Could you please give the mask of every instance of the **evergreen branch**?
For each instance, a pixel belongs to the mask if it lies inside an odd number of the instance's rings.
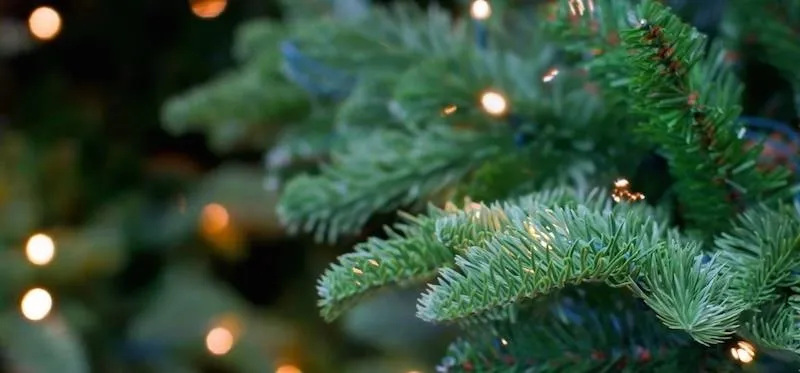
[[[318,302],[323,318],[328,321],[332,321],[348,309],[361,298],[373,290],[394,284],[408,284],[426,280],[434,276],[439,268],[451,265],[454,256],[453,252],[438,241],[435,234],[436,218],[445,212],[430,206],[427,216],[416,217],[406,214],[401,215],[404,221],[391,228],[386,228],[387,239],[373,238],[356,246],[354,252],[340,256],[337,264],[332,264],[318,281],[317,291],[320,298]]]
[[[529,212],[515,206],[506,210],[511,223],[484,245],[471,249],[456,258],[457,269],[445,269],[441,272],[438,284],[433,285],[421,298],[418,308],[418,316],[429,321],[450,321],[468,318],[506,304],[550,293],[565,286],[591,282],[604,282],[611,286],[624,286],[630,283],[635,272],[632,265],[656,250],[665,234],[664,225],[651,219],[644,209],[631,209],[624,212],[617,210],[593,211],[584,206],[573,208],[533,209]],[[467,218],[459,224],[472,224]]]
[[[445,114],[449,121],[460,121],[481,119],[485,122],[494,122],[485,112],[480,103],[481,95],[489,90],[497,91],[504,95],[512,112],[517,115],[523,115],[522,109],[529,110],[532,102],[545,99],[540,87],[535,83],[551,66],[554,51],[547,48],[539,48],[542,53],[536,56],[536,61],[525,60],[514,54],[484,51],[466,50],[452,54],[428,58],[406,71],[400,79],[393,96],[406,114],[406,119],[412,122],[423,122],[442,115],[445,108],[450,107],[456,111]],[[432,81],[437,81],[436,85],[425,84]]]
[[[794,90],[796,110],[800,111],[800,67],[796,62],[800,57],[800,45],[797,41],[800,36],[798,29],[800,25],[800,3],[793,1],[769,0],[732,0],[730,5],[735,20],[744,33],[739,37],[746,38],[748,44],[757,44],[761,50],[753,56],[778,69],[792,86]]]
[[[584,293],[595,299],[568,297],[552,306],[543,314],[527,315],[517,322],[487,323],[467,330],[467,337],[454,343],[440,366],[440,371],[449,372],[475,371],[510,372],[598,372],[602,371],[629,372],[699,371],[703,368],[716,372],[731,371],[738,366],[728,358],[725,349],[718,346],[698,348],[682,333],[668,330],[629,293],[612,291],[614,302],[609,302],[608,290],[587,286]]]
[[[800,311],[796,298],[788,303],[778,304],[771,304],[758,313],[753,314],[751,318],[744,325],[747,332],[753,336],[754,341],[760,346],[772,349],[777,349],[796,354],[800,354],[800,329],[797,324],[800,319]],[[797,355],[793,358],[797,359]]]
[[[184,133],[194,129],[193,126],[208,126],[210,130],[228,131],[245,126],[242,138],[253,137],[252,133],[246,132],[259,129],[250,126],[272,123],[277,120],[292,120],[301,118],[309,111],[309,104],[305,93],[283,79],[255,64],[223,75],[180,96],[175,97],[166,102],[162,112],[162,119],[167,129],[174,133]]]
[[[386,230],[388,239],[371,238],[355,247],[355,252],[342,255],[337,262],[328,269],[318,282],[319,303],[323,317],[330,322],[365,295],[374,290],[395,284],[402,285],[415,283],[434,277],[439,269],[452,266],[456,254],[473,245],[480,245],[506,218],[503,209],[466,202],[463,209],[449,203],[444,210],[429,206],[427,215],[415,217],[407,214],[400,214],[404,221]],[[550,206],[560,201],[571,201],[578,198],[574,191],[564,188],[532,194],[522,199],[526,206]],[[453,217],[474,220],[467,230],[447,230]]]
[[[620,43],[620,32],[630,27],[630,15],[635,12],[633,1],[594,0],[594,11],[588,16],[577,14],[569,7],[562,4],[558,4],[549,9],[548,21],[548,30],[566,50],[582,53],[590,53],[595,56],[606,53],[611,50],[617,49]]]
[[[623,32],[623,46],[633,53],[625,59],[632,73],[631,88],[634,113],[648,121],[640,127],[648,139],[661,147],[669,157],[672,171],[678,181],[677,191],[688,219],[697,227],[706,232],[720,232],[726,228],[731,217],[740,211],[744,202],[743,197],[754,199],[775,194],[787,185],[787,170],[761,171],[756,169],[757,149],[745,150],[745,141],[737,136],[739,128],[735,123],[740,111],[733,98],[739,94],[738,87],[717,54],[703,62],[704,37],[682,22],[661,4],[648,0],[639,7],[642,20],[641,27]],[[723,79],[723,87],[732,90],[721,94],[712,93],[720,88],[716,83],[710,84],[712,78]]]
[[[390,9],[373,9],[371,15],[354,22],[342,22],[334,20],[314,23],[299,23],[294,37],[300,48],[308,57],[336,69],[367,78],[398,74],[425,58],[450,54],[470,44],[466,30],[462,25],[456,24],[447,12],[434,8],[424,13],[413,6],[395,6]]]
[[[740,216],[737,223],[730,232],[721,235],[716,241],[716,246],[720,252],[721,259],[730,269],[731,290],[736,297],[749,303],[752,308],[775,300],[779,297],[776,290],[790,286],[796,281],[792,271],[800,267],[800,220],[791,207],[784,206],[777,209],[762,207],[751,209]]]
[[[458,132],[445,128],[433,128],[423,131],[377,131],[364,138],[353,142],[345,152],[334,154],[332,165],[325,167],[320,175],[314,176],[303,175],[295,178],[287,185],[278,207],[278,213],[283,223],[293,232],[300,230],[314,232],[317,240],[334,241],[342,233],[356,233],[373,214],[392,210],[419,202],[449,186],[465,176],[482,162],[496,156],[501,150],[500,144],[504,139],[496,137],[465,132]]]
[[[266,64],[273,64],[276,69],[280,60],[277,57],[277,47],[288,31],[285,26],[267,19],[258,19],[249,21],[243,24],[236,29],[232,51],[233,55],[239,63],[246,63],[258,59],[259,63]]]
[[[747,308],[747,304],[738,298],[731,297],[728,273],[731,269],[724,265],[718,265],[713,259],[708,263],[702,264],[700,247],[697,243],[683,244],[672,242],[645,259],[642,265],[640,281],[633,287],[649,307],[655,311],[661,321],[669,328],[684,331],[700,343],[706,345],[721,343],[735,333],[739,325],[739,317]]]

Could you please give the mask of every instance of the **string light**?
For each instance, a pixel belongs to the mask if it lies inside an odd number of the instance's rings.
[[[60,14],[54,9],[50,7],[39,7],[30,14],[28,21],[29,30],[34,37],[41,40],[50,40],[56,37],[59,33],[62,26],[62,22]]]
[[[614,184],[614,189],[612,193],[612,197],[614,201],[618,203],[622,201],[633,202],[639,201],[645,199],[645,195],[641,193],[635,193],[630,191],[630,182],[626,179],[618,179]]]
[[[751,344],[744,341],[738,342],[736,347],[731,348],[730,352],[731,352],[732,357],[736,360],[746,364],[754,361],[756,353],[755,347]]]
[[[206,337],[206,347],[209,352],[214,355],[221,356],[226,354],[233,348],[234,342],[234,336],[231,331],[224,327],[215,327],[209,331]]]
[[[283,365],[277,368],[275,373],[302,373],[302,372],[298,367],[291,365],[286,364],[288,365]]]
[[[197,17],[205,19],[212,19],[217,17],[223,13],[227,6],[227,0],[192,0],[190,2],[191,10]]]
[[[21,311],[24,317],[32,321],[40,321],[47,317],[51,312],[53,304],[53,300],[49,292],[40,288],[35,288],[28,291],[23,297],[20,304]]]
[[[593,13],[595,8],[593,0],[587,0],[585,4],[583,0],[568,0],[568,4],[570,11],[572,15],[576,15],[583,16],[587,9],[587,5],[590,13]]]
[[[555,68],[554,68],[550,70],[543,76],[542,81],[546,83],[548,83],[555,79],[555,77],[559,75],[559,70]]]
[[[470,12],[473,19],[481,21],[489,18],[492,12],[491,7],[488,1],[484,0],[474,0],[471,5]]]
[[[35,265],[41,266],[49,264],[53,259],[55,255],[55,244],[51,237],[44,234],[35,234],[28,239],[26,246],[26,254],[28,261]]]
[[[488,29],[484,22],[491,16],[491,8],[487,0],[474,0],[471,5],[470,12],[474,22],[476,43],[477,43],[479,49],[486,49],[488,46]]]
[[[456,105],[447,105],[442,111],[442,115],[445,116],[451,115],[456,112],[458,108],[457,107]]]
[[[508,104],[506,98],[498,92],[492,91],[488,91],[482,94],[480,101],[483,108],[488,114],[495,116],[500,116],[506,113],[508,108]]]
[[[201,221],[201,228],[205,234],[214,234],[222,232],[226,228],[227,228],[230,222],[230,216],[227,210],[220,204],[213,203],[205,206],[202,212]]]

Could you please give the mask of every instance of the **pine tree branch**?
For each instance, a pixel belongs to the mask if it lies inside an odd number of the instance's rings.
[[[741,35],[738,36],[749,46],[757,45],[763,50],[754,56],[764,62],[777,68],[792,86],[794,90],[796,111],[800,113],[800,66],[796,62],[800,57],[800,45],[797,41],[800,36],[798,29],[800,25],[800,4],[796,1],[766,0],[730,0],[733,18],[741,29]]]
[[[162,111],[162,120],[169,131],[180,134],[194,129],[198,126],[205,126],[210,132],[221,131],[244,126],[241,138],[253,137],[251,131],[280,120],[292,121],[301,118],[309,111],[309,104],[305,93],[287,81],[255,64],[230,72],[167,101]]]
[[[614,287],[630,287],[638,293],[668,327],[685,331],[700,343],[715,344],[733,333],[738,326],[738,317],[746,308],[743,304],[730,299],[723,266],[701,266],[698,260],[700,254],[699,245],[672,240],[663,223],[654,220],[649,209],[618,206],[613,209],[594,210],[587,207],[540,209],[525,210],[517,206],[509,206],[504,208],[508,221],[505,227],[498,227],[496,234],[482,246],[472,248],[456,257],[456,269],[447,268],[441,271],[438,282],[421,297],[417,315],[428,321],[481,320],[482,314],[507,304],[540,297],[571,285],[598,282]],[[469,226],[471,219],[451,219],[450,226]]]
[[[361,298],[374,290],[388,286],[411,284],[430,279],[442,268],[454,265],[455,255],[474,245],[482,245],[484,239],[499,226],[498,222],[507,220],[502,209],[491,209],[468,202],[462,209],[450,204],[443,210],[430,206],[425,216],[401,215],[404,221],[386,230],[388,239],[371,238],[355,247],[355,252],[343,255],[323,274],[318,283],[319,303],[323,317],[329,321],[335,319]],[[527,196],[520,202],[528,206],[550,206],[557,202],[570,203],[579,197],[570,189],[560,188]],[[453,218],[458,216],[474,220],[467,229],[448,229]]]
[[[317,290],[320,298],[318,304],[321,308],[321,314],[325,320],[332,321],[363,297],[373,290],[394,284],[409,284],[423,281],[435,276],[439,268],[447,266],[453,261],[453,252],[439,242],[436,238],[435,232],[436,218],[445,212],[431,207],[427,215],[415,217],[407,214],[402,215],[405,222],[396,224],[393,228],[386,228],[388,239],[372,238],[365,242],[355,246],[354,252],[343,255],[323,275],[318,282]]]
[[[631,73],[631,95],[634,113],[647,120],[640,128],[648,140],[659,145],[669,158],[672,171],[678,181],[677,191],[687,217],[696,227],[706,232],[720,232],[726,228],[730,219],[741,210],[744,201],[774,196],[777,192],[787,192],[787,170],[763,171],[756,169],[757,149],[745,150],[745,142],[736,135],[740,128],[735,123],[741,109],[736,104],[740,92],[734,78],[724,65],[718,48],[710,59],[703,60],[704,37],[682,22],[661,4],[649,0],[643,2],[639,8],[641,27],[623,32],[623,47],[632,53],[624,59]],[[719,94],[720,88],[727,89]]]
[[[731,268],[730,277],[732,294],[754,307],[776,300],[779,296],[776,292],[793,284],[796,280],[792,272],[800,268],[800,220],[792,207],[783,206],[777,209],[761,207],[751,209],[740,216],[736,225],[728,232],[720,236],[715,243],[720,255],[721,261]]]
[[[756,313],[745,323],[744,327],[758,345],[767,348],[780,350],[794,354],[793,359],[797,360],[800,353],[800,329],[797,324],[800,319],[800,307],[798,304],[797,295],[796,295],[788,302],[772,303],[762,309],[762,312]],[[795,295],[798,294],[800,289],[795,289]]]
[[[314,232],[317,239],[332,242],[342,233],[356,233],[374,213],[386,212],[422,201],[464,177],[479,164],[499,154],[504,138],[465,132],[460,132],[444,128],[433,128],[422,131],[376,131],[365,138],[352,142],[349,149],[334,156],[333,163],[316,176],[303,175],[295,178],[287,185],[278,207],[278,212],[284,224],[292,231]]]
[[[695,244],[682,245],[673,243],[669,245],[661,246],[662,250],[658,250],[644,260],[641,266],[641,276],[633,288],[656,313],[661,321],[670,329],[683,330],[698,342],[705,345],[718,344],[731,337],[739,326],[739,316],[748,309],[746,302],[731,296],[731,292],[728,273],[731,269],[712,260],[704,264],[699,258],[701,253],[699,245]]]
[[[655,316],[624,291],[612,291],[614,301],[609,302],[609,290],[591,286],[578,289],[585,290],[575,296],[559,297],[562,301],[552,305],[543,313],[518,316],[521,321],[480,324],[467,330],[467,336],[452,345],[440,367],[440,371],[451,372],[471,371],[536,372],[597,372],[601,371],[630,372],[698,371],[702,368],[717,372],[728,371],[738,367],[728,357],[724,348],[712,347],[697,348],[685,334],[665,328]]]
[[[649,254],[665,235],[663,226],[640,211],[632,210],[626,213],[606,211],[593,211],[584,206],[573,208],[557,207],[526,210],[517,206],[508,206],[505,211],[510,220],[504,229],[482,247],[473,248],[455,259],[459,271],[446,269],[441,272],[438,283],[421,297],[418,313],[421,318],[431,321],[450,321],[475,316],[501,305],[552,292],[568,285],[594,281],[607,282],[613,286],[625,286],[630,280],[630,264],[639,257]],[[471,219],[462,219],[458,225],[471,225]]]

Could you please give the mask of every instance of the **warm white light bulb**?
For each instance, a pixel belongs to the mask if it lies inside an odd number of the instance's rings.
[[[731,348],[731,354],[734,359],[746,364],[753,362],[756,354],[755,347],[749,343],[744,341],[737,342],[737,347]]]
[[[223,327],[215,327],[209,331],[206,337],[206,347],[211,354],[220,356],[228,353],[233,347],[235,339],[231,331]]]
[[[479,20],[483,20],[488,19],[491,15],[491,6],[487,0],[476,0],[472,2],[470,11],[473,19]]]
[[[42,320],[48,316],[52,309],[53,301],[50,293],[43,289],[39,288],[34,288],[26,293],[23,297],[21,303],[21,310],[24,317],[32,321],[38,321]]]
[[[507,111],[508,105],[507,101],[505,97],[499,93],[493,91],[489,91],[484,93],[481,97],[481,104],[485,111],[491,115],[499,116],[503,114]]]
[[[283,365],[277,368],[275,373],[302,373],[302,372],[298,367],[291,365]]]
[[[62,25],[61,17],[57,11],[50,7],[39,7],[32,12],[28,20],[28,24],[31,34],[38,39],[43,40],[49,40],[57,36],[61,29]]]
[[[28,239],[26,246],[26,254],[27,258],[32,264],[41,266],[49,264],[53,259],[55,255],[55,244],[51,237],[44,234],[35,234]]]

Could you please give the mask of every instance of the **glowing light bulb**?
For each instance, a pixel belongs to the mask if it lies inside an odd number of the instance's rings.
[[[559,70],[554,68],[549,71],[542,77],[542,81],[546,83],[548,83],[555,79],[558,75],[559,74]]]
[[[490,17],[492,12],[490,4],[487,0],[474,0],[471,5],[470,12],[473,19],[478,20],[484,20]]]
[[[220,204],[213,203],[204,207],[201,218],[201,227],[204,232],[208,234],[213,234],[222,232],[228,225],[230,221],[230,216],[226,209]]]
[[[50,7],[39,7],[33,11],[29,17],[28,22],[29,29],[32,35],[38,39],[43,40],[50,40],[57,36],[61,29],[62,25],[61,17],[57,11]]]
[[[215,327],[209,331],[206,337],[206,347],[211,354],[219,356],[227,354],[233,347],[235,339],[231,331],[223,327]]]
[[[55,244],[51,237],[44,234],[35,234],[28,239],[26,246],[26,254],[27,258],[32,264],[41,266],[49,264],[55,256]]]
[[[227,6],[227,0],[192,0],[190,2],[191,10],[197,17],[205,19],[212,19],[217,17],[223,13]]]
[[[503,114],[507,111],[508,107],[507,101],[505,97],[499,93],[492,91],[486,91],[481,97],[481,104],[484,110],[491,115],[495,116],[499,116]]]
[[[48,316],[52,309],[53,304],[53,300],[49,292],[40,288],[35,288],[28,291],[23,297],[21,303],[21,311],[24,317],[32,321],[38,321],[42,320]]]
[[[291,365],[282,365],[276,369],[275,373],[302,373],[302,372],[298,367]]]
[[[738,342],[736,347],[731,348],[730,352],[732,356],[735,360],[739,361],[745,364],[750,363],[755,360],[756,351],[754,346],[750,343],[743,341]]]

